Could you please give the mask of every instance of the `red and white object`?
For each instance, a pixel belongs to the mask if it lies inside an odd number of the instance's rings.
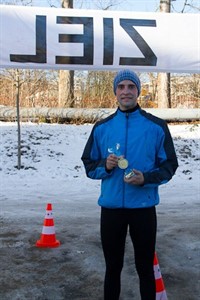
[[[154,260],[154,273],[156,284],[156,300],[168,300],[166,292],[160,269],[156,252],[155,251]]]
[[[43,225],[42,233],[40,238],[41,239],[36,242],[36,246],[39,247],[57,247],[60,245],[60,241],[56,240],[55,230],[53,217],[52,208],[52,204],[47,204],[45,217]]]

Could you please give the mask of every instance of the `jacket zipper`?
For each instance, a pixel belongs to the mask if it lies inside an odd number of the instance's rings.
[[[128,131],[128,124],[129,114],[130,113],[126,112],[126,120],[125,135],[125,152],[124,154],[126,159],[127,151],[127,147]],[[125,182],[123,185],[123,203],[122,207],[125,208]]]

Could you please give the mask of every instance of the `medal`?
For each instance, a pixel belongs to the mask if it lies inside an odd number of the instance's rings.
[[[119,158],[118,163],[118,167],[121,169],[126,169],[128,166],[128,160],[124,158]]]
[[[121,144],[117,143],[113,146],[115,147],[110,147],[108,148],[108,152],[111,153],[116,154],[114,155],[118,156],[118,167],[121,169],[126,169],[128,166],[128,160],[122,157],[121,158],[120,145]]]

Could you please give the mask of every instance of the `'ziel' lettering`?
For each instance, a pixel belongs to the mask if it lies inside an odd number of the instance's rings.
[[[83,56],[55,56],[55,64],[70,65],[94,65],[94,34],[93,17],[75,17],[57,16],[57,24],[83,24],[83,34],[59,34],[59,43],[83,43]],[[119,65],[156,66],[157,62],[157,57],[147,43],[135,28],[136,26],[156,27],[156,20],[134,19],[119,19],[120,25],[129,36],[142,53],[144,57],[119,57]],[[36,15],[36,44],[35,55],[21,54],[10,54],[10,61],[24,63],[36,63],[43,64],[47,63],[47,46],[46,39],[47,33],[46,16],[40,16]],[[114,31],[113,18],[103,18],[103,65],[113,65],[114,55]],[[101,45],[97,46],[101,48]]]

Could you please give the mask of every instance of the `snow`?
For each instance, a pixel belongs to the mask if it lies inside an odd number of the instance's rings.
[[[16,199],[14,201],[22,201],[21,195],[23,194],[24,201],[35,201],[39,198],[40,203],[63,201],[68,202],[66,198],[66,194],[76,194],[81,195],[85,192],[98,193],[100,182],[91,180],[86,177],[82,162],[80,158],[85,144],[92,128],[91,124],[83,125],[70,125],[21,123],[21,135],[22,153],[21,162],[22,166],[21,170],[17,170],[17,127],[16,123],[8,123],[0,122],[1,143],[0,147],[1,159],[1,167],[0,165],[1,176],[2,198]],[[169,125],[170,130],[173,137],[176,150],[180,165],[176,174],[172,181],[161,187],[161,193],[174,193],[173,186],[181,189],[178,191],[183,193],[184,186],[188,193],[197,195],[197,191],[199,184],[199,174],[200,153],[199,151],[200,125],[196,124],[192,125]],[[176,198],[176,201],[182,201],[184,198]],[[174,201],[170,196],[167,202]],[[196,196],[189,201],[195,201]]]
[[[80,158],[84,147],[93,125],[69,125],[25,123],[21,124],[22,155],[21,160],[22,168],[17,170],[17,123],[0,122],[0,222],[1,226],[0,255],[6,258],[1,262],[2,268],[0,283],[4,286],[0,291],[0,299],[102,299],[102,290],[104,271],[104,264],[100,242],[99,231],[99,219],[100,209],[97,204],[100,186],[100,181],[94,181],[87,178]],[[198,300],[199,270],[199,254],[200,244],[198,239],[200,227],[199,215],[200,185],[200,124],[169,125],[174,142],[179,162],[179,167],[173,179],[167,184],[160,187],[161,203],[157,206],[158,218],[158,227],[157,248],[159,256],[162,260],[161,270],[165,278],[168,294],[171,300]],[[41,251],[34,246],[36,241],[40,236],[47,203],[52,203],[57,238],[61,240],[61,246],[55,249]],[[127,254],[122,292],[122,299],[129,300],[135,295],[137,300],[138,291],[133,291],[133,286],[130,282],[131,274],[137,278],[130,263],[132,258],[131,247],[127,241]],[[48,258],[54,259],[54,267],[49,265],[49,269],[39,264],[41,259],[45,260],[45,251]],[[45,278],[38,274],[38,268],[42,271],[52,271]],[[55,268],[55,261],[67,269]],[[178,297],[180,287],[182,297]],[[192,288],[190,282],[196,281]],[[34,282],[34,287],[30,285],[30,281]],[[74,271],[75,264],[79,271]],[[58,284],[55,278],[60,279]],[[8,283],[13,280],[14,284]]]

